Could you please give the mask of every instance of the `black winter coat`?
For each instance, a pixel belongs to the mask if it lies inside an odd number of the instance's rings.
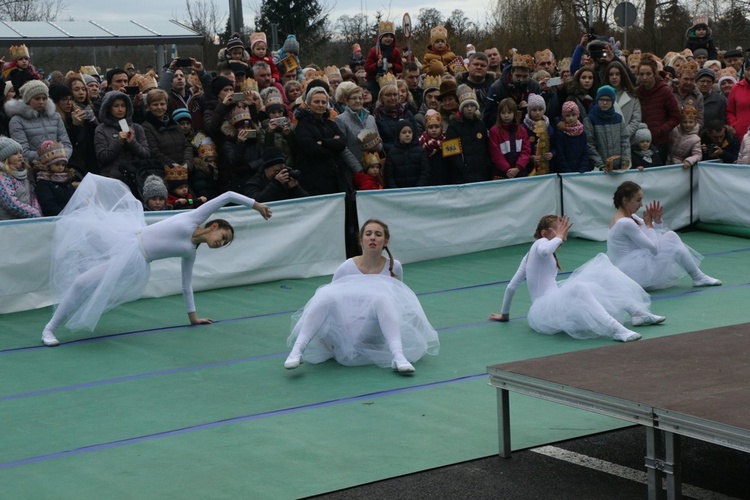
[[[300,183],[310,195],[320,195],[346,191],[345,173],[346,166],[339,166],[338,159],[346,148],[346,142],[341,131],[336,123],[330,119],[327,110],[322,118],[315,117],[307,108],[297,108],[296,114],[298,121],[295,133],[299,154],[297,166],[301,173]]]
[[[459,184],[486,181],[490,180],[491,165],[488,146],[489,144],[488,131],[481,119],[466,120],[459,115],[455,115],[448,126],[446,133],[446,141],[459,137],[463,153],[444,158],[447,167],[448,177],[447,181],[451,184]]]
[[[184,165],[190,170],[192,170],[193,151],[192,146],[187,140],[177,124],[170,119],[166,121],[159,120],[150,113],[146,113],[145,120],[142,124],[146,137],[149,146],[150,158],[155,159],[166,165],[178,164]]]
[[[428,160],[423,148],[418,143],[414,142],[410,144],[398,144],[386,148],[386,153],[387,157],[385,165],[385,188],[399,188],[425,186],[430,185],[430,168]]]
[[[71,198],[75,190],[71,183],[66,183],[54,182],[50,180],[36,180],[36,195],[42,209],[43,216],[57,216],[62,210]]]

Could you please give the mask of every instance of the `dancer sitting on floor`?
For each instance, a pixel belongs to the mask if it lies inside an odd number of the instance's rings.
[[[526,279],[532,303],[527,316],[530,327],[539,333],[552,334],[563,332],[577,339],[610,337],[617,341],[628,342],[639,340],[641,335],[626,328],[621,323],[630,316],[634,327],[662,323],[666,317],[651,314],[649,310],[650,298],[640,286],[612,265],[606,255],[600,254],[579,268],[566,280],[558,283],[555,279],[559,266],[555,252],[566,239],[571,225],[567,216],[545,215],[540,221],[534,235],[536,240],[524,258],[505,291],[501,314],[491,314],[489,319],[503,322],[508,321],[511,303],[517,287]]]
[[[693,281],[693,286],[717,286],[722,284],[720,280],[711,277],[703,273],[697,265],[703,257],[683,243],[679,236],[673,231],[665,231],[662,226],[663,208],[657,200],[647,205],[642,219],[635,214],[642,207],[643,191],[639,185],[629,180],[621,184],[614,193],[614,205],[617,210],[611,222],[607,240],[607,254],[615,266],[647,290],[656,290],[671,287],[682,277],[689,273]]]
[[[235,232],[228,222],[217,218],[200,227],[210,215],[226,204],[233,203],[245,205],[256,210],[267,220],[272,214],[267,206],[239,194],[227,192],[193,210],[180,213],[147,226],[142,206],[123,182],[88,173],[62,212],[56,224],[52,244],[50,287],[60,300],[52,318],[43,330],[42,341],[47,347],[60,344],[54,332],[62,324],[73,330],[84,329],[93,330],[102,314],[118,305],[140,298],[149,280],[151,261],[173,257],[182,257],[182,289],[190,324],[212,323],[211,319],[197,317],[192,288],[192,272],[198,246],[205,242],[209,248],[219,248],[231,243]]]
[[[391,367],[401,373],[414,373],[413,363],[426,354],[435,355],[439,352],[439,342],[437,334],[428,321],[416,295],[402,281],[403,271],[400,262],[394,259],[388,249],[389,233],[387,224],[371,218],[361,227],[360,238],[363,255],[348,259],[334,273],[332,282],[319,288],[304,308],[293,317],[293,329],[288,341],[293,347],[284,365],[288,369],[297,368],[304,360],[311,363],[320,363],[332,358],[341,364],[349,366],[373,364],[383,367]],[[388,259],[382,255],[384,249],[388,254]]]

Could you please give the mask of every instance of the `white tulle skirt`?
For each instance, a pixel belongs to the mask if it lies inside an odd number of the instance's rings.
[[[72,330],[82,329],[93,330],[102,314],[120,304],[140,298],[149,280],[150,267],[141,250],[137,234],[146,224],[141,203],[133,197],[128,187],[123,182],[88,173],[57,220],[53,237],[50,288],[54,295],[55,302],[68,309],[65,313],[65,325]]]
[[[311,363],[319,363],[333,358],[340,364],[349,366],[375,364],[381,367],[390,367],[393,357],[381,325],[388,329],[391,335],[400,333],[404,355],[408,361],[415,362],[426,354],[437,355],[439,351],[439,342],[437,333],[429,323],[418,299],[410,288],[397,279],[382,275],[350,275],[318,288],[314,295],[302,310],[298,311],[292,318],[292,332],[288,339],[288,345],[293,345],[301,331],[314,336],[303,353],[303,361]]]
[[[605,254],[601,253],[574,271],[568,279],[557,283],[557,287],[552,287],[532,304],[528,313],[528,321],[531,328],[540,333],[549,334],[564,332],[577,339],[586,339],[600,337],[612,337],[617,326],[614,322],[624,323],[634,314],[640,314],[648,311],[650,304],[650,298],[643,288],[613,265]]]
[[[680,279],[688,274],[681,259],[692,259],[697,266],[704,257],[685,244],[675,232],[669,231],[662,233],[657,233],[659,251],[655,256],[648,250],[644,248],[637,249],[618,259],[614,264],[622,271],[647,290],[656,290],[668,288],[674,286]]]

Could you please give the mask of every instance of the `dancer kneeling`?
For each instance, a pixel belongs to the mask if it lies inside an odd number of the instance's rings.
[[[304,308],[294,316],[292,332],[288,340],[294,346],[284,365],[288,369],[297,368],[304,360],[311,363],[320,363],[333,357],[338,363],[349,366],[373,364],[383,367],[391,367],[401,373],[411,373],[415,371],[412,364],[427,354],[436,355],[440,348],[437,334],[428,321],[416,295],[402,281],[403,271],[400,262],[394,259],[388,249],[389,233],[387,225],[371,218],[361,227],[360,238],[363,255],[348,259],[335,272],[331,283],[320,287]],[[381,255],[385,248],[388,258]]]
[[[534,236],[536,240],[524,258],[505,291],[501,314],[491,314],[489,319],[508,322],[511,303],[517,287],[526,279],[532,303],[527,316],[530,327],[539,333],[550,334],[564,332],[577,339],[610,337],[618,341],[627,342],[639,340],[641,335],[624,327],[622,323],[630,316],[634,327],[662,323],[667,318],[651,314],[649,310],[650,298],[640,286],[612,265],[606,255],[600,254],[579,268],[566,280],[558,283],[555,279],[559,267],[555,252],[565,240],[571,225],[567,216],[546,215],[540,221]]]
[[[179,213],[147,226],[142,205],[132,194],[126,184],[114,179],[87,174],[57,220],[53,237],[50,287],[60,300],[52,318],[43,330],[42,341],[47,347],[60,344],[54,332],[62,324],[73,330],[80,329],[93,330],[102,314],[118,305],[140,298],[149,280],[151,261],[173,257],[182,257],[182,290],[189,319],[192,324],[212,323],[210,318],[197,318],[192,287],[192,272],[198,246],[204,242],[209,248],[219,248],[231,243],[235,232],[228,222],[217,218],[200,227],[212,213],[228,203],[238,203],[255,209],[267,220],[272,214],[267,206],[234,192],[227,192],[193,210]]]
[[[663,208],[657,200],[647,205],[642,219],[635,214],[642,207],[643,191],[639,185],[628,180],[619,186],[613,195],[614,205],[617,210],[611,222],[607,240],[607,255],[615,266],[647,290],[656,290],[671,287],[682,277],[689,273],[693,281],[693,286],[719,286],[722,282],[703,273],[697,265],[703,257],[683,243],[679,236],[673,231],[665,231],[662,227]]]

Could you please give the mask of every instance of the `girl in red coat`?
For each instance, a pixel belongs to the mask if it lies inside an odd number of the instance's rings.
[[[281,80],[278,69],[271,56],[267,55],[267,43],[266,34],[262,32],[255,32],[250,35],[250,51],[249,64],[251,67],[256,63],[262,61],[268,63],[271,69],[271,74],[274,79],[274,83],[279,83]]]
[[[528,175],[531,155],[531,147],[528,135],[524,127],[517,125],[516,120],[517,105],[512,98],[505,98],[498,105],[497,123],[489,130],[490,155],[494,168],[493,179],[524,177]]]
[[[395,31],[393,22],[385,21],[381,21],[379,25],[378,41],[376,46],[370,49],[365,62],[365,68],[368,84],[372,93],[377,95],[379,88],[377,78],[384,75],[389,72],[395,75],[400,74],[403,70],[401,54],[395,43]]]
[[[362,161],[363,167],[363,171],[354,173],[354,182],[356,190],[376,190],[383,189],[382,180],[382,167],[384,163],[384,159],[379,156],[378,152],[365,152]]]

